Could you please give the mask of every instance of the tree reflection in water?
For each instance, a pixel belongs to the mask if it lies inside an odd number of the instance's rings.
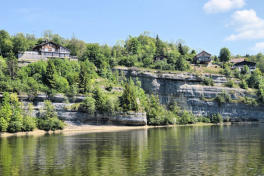
[[[177,127],[159,128],[144,130],[138,130],[122,132],[104,133],[94,133],[70,136],[58,135],[48,135],[40,137],[12,137],[0,139],[0,175],[41,175],[45,176],[50,175],[113,175],[167,175],[171,174],[184,175],[264,175],[264,169],[264,131],[263,124],[256,125],[218,126],[196,127]]]

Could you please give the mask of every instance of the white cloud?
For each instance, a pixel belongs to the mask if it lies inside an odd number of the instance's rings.
[[[236,33],[234,34],[232,34],[225,39],[227,40],[233,41],[236,40],[255,39],[263,39],[264,37],[264,19],[261,18],[257,16],[256,12],[252,9],[250,10],[245,10],[237,11],[232,15],[231,20],[230,26],[233,27],[234,27]]]
[[[251,49],[257,52],[264,51],[264,42],[260,42],[256,43],[254,47]]]
[[[209,0],[205,5],[204,3],[203,9],[208,13],[215,13],[224,12],[228,11],[232,9],[242,8],[245,4],[245,0]]]

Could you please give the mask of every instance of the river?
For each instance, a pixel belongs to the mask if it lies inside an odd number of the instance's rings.
[[[89,175],[94,176],[98,175],[102,176],[111,175],[204,175],[264,175],[264,124],[252,124],[250,125],[214,126],[192,127],[172,127],[148,129],[103,133],[95,133],[72,135],[55,134],[36,137],[36,136],[13,137],[3,138],[0,139],[0,175],[7,176],[13,175],[40,176],[53,176]]]

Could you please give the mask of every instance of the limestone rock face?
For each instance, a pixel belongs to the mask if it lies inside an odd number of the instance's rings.
[[[83,101],[85,98],[85,96],[80,96],[69,98],[59,94],[52,97],[48,97],[43,94],[41,94],[35,97],[34,96],[33,105],[33,110],[34,116],[38,116],[39,113],[43,110],[44,106],[44,101],[49,99],[50,100],[51,100],[54,107],[57,113],[59,118],[65,121],[71,121],[75,122],[86,123],[91,122],[101,124],[112,124],[129,125],[142,126],[147,125],[147,120],[146,113],[129,112],[125,113],[105,114],[98,114],[100,113],[91,114],[69,110],[68,109],[64,107],[68,107],[74,104],[74,103]],[[31,100],[29,96],[19,96],[20,100],[26,105],[31,102]],[[1,99],[1,94],[0,97]]]
[[[220,93],[225,92],[229,94],[233,100],[239,100],[240,98],[245,96],[255,98],[255,95],[251,95],[248,91],[238,88],[232,88],[224,87],[224,85],[228,80],[222,75],[211,74],[197,75],[190,73],[163,73],[155,71],[143,71],[138,69],[130,68],[116,68],[119,72],[123,72],[126,77],[131,77],[134,79],[138,79],[141,83],[142,88],[149,94],[156,94],[160,97],[160,102],[165,105],[174,100],[180,106],[185,109],[191,111],[195,115],[204,115],[204,116],[212,114],[220,113],[223,117],[227,118],[229,117],[234,120],[257,120],[264,121],[264,105],[258,106],[249,105],[242,103],[228,103],[221,105],[214,101],[206,101],[207,98],[212,100]],[[213,79],[215,86],[207,86],[203,85],[203,77],[209,77]]]

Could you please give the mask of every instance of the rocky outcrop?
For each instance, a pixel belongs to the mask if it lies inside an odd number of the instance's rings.
[[[221,105],[212,100],[220,93],[225,92],[229,94],[233,100],[238,100],[242,97],[247,97],[256,98],[254,94],[250,92],[243,89],[235,88],[228,88],[223,85],[228,81],[223,75],[210,74],[198,75],[190,73],[164,73],[156,71],[149,71],[130,68],[131,69],[122,67],[116,69],[127,77],[131,77],[140,81],[143,89],[149,94],[155,94],[159,96],[161,103],[166,105],[170,102],[174,101],[183,108],[192,112],[196,115],[203,115],[205,116],[218,113],[222,114],[223,117],[227,118],[229,117],[234,120],[257,120],[264,121],[264,106],[262,105],[257,106],[249,105],[242,103],[226,103]],[[207,86],[203,85],[203,78],[208,77],[213,79],[215,86]],[[211,101],[206,100],[211,98]]]
[[[104,114],[94,113],[96,114],[89,114],[84,112],[80,112],[72,110],[69,110],[64,107],[69,107],[75,103],[82,102],[85,98],[84,96],[68,97],[65,96],[60,94],[50,97],[44,94],[40,94],[35,97],[31,100],[32,97],[24,95],[25,96],[19,96],[19,99],[26,105],[29,103],[33,102],[33,112],[35,116],[39,116],[37,115],[43,110],[44,106],[44,101],[50,99],[57,113],[59,118],[65,121],[69,121],[83,123],[87,123],[89,122],[101,124],[110,124],[131,125],[135,125],[140,126],[147,125],[147,120],[146,113],[127,112],[127,113]],[[0,97],[2,96],[1,94]]]

